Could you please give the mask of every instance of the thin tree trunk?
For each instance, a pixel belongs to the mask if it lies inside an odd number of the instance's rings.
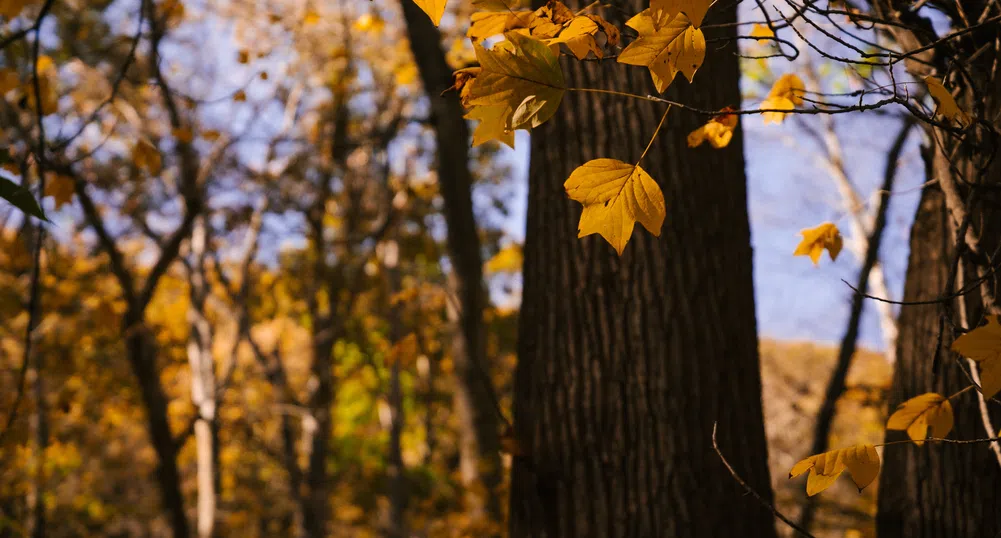
[[[514,401],[516,438],[523,455],[513,459],[510,527],[511,537],[668,537],[775,536],[773,517],[736,484],[712,449],[713,423],[719,421],[721,450],[750,485],[766,499],[771,499],[761,398],[742,134],[739,127],[729,147],[688,149],[685,136],[706,119],[674,110],[642,164],[663,188],[669,212],[659,239],[638,227],[621,258],[599,236],[577,239],[580,205],[567,199],[562,184],[575,168],[591,159],[604,157],[636,162],[665,108],[619,97],[569,92],[555,117],[533,132],[523,296]],[[704,109],[740,104],[737,56],[721,51],[709,54],[693,85],[676,79],[668,97]],[[564,74],[570,87],[614,89],[643,95],[655,93],[646,70],[605,63],[564,60]],[[709,22],[731,28],[737,16],[734,6],[717,5]],[[615,1],[608,15],[637,13],[648,6],[644,1]],[[707,32],[707,40],[733,34],[729,30]]]
[[[864,296],[867,292],[872,273],[878,262],[880,247],[886,223],[891,191],[896,177],[900,155],[914,123],[908,120],[895,139],[887,155],[883,182],[880,191],[879,203],[869,236],[865,239],[858,238],[868,246],[856,284],[857,293],[853,294],[849,318],[846,330],[840,345],[838,358],[826,388],[824,400],[818,412],[814,428],[814,435],[809,454],[819,454],[828,451],[830,433],[833,425],[838,401],[845,390],[848,375],[857,347],[861,318],[865,304]],[[809,530],[812,526],[817,507],[817,496],[809,496],[806,501],[799,519],[799,526]]]
[[[456,293],[459,300],[458,333],[453,340],[452,355],[456,383],[454,401],[460,427],[461,477],[467,492],[468,507],[474,517],[483,516],[495,521],[500,521],[500,505],[496,490],[501,480],[501,468],[499,456],[498,419],[493,403],[491,382],[488,376],[483,319],[486,296],[483,286],[482,255],[473,210],[471,190],[472,178],[469,168],[469,130],[457,95],[453,91],[442,95],[451,85],[451,70],[446,61],[439,33],[424,13],[410,0],[401,0],[410,43],[429,102],[436,135],[438,181],[444,201],[445,218],[448,229],[448,249]]]
[[[193,428],[196,446],[196,474],[197,494],[196,527],[199,538],[209,538],[213,537],[216,515],[216,474],[215,437],[216,393],[215,367],[212,352],[212,328],[205,314],[206,301],[209,291],[205,276],[205,262],[208,233],[204,215],[195,218],[190,245],[192,260],[189,270],[190,302],[188,314],[190,329],[187,351],[191,372],[191,398],[198,415]]]

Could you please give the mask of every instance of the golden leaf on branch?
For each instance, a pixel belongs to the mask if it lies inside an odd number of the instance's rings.
[[[691,82],[696,72],[703,62],[706,54],[706,43],[702,31],[695,28],[684,15],[679,15],[662,27],[656,28],[649,8],[630,19],[625,24],[637,31],[639,37],[623,50],[618,57],[618,62],[631,65],[644,66],[648,68],[658,92],[664,92],[674,79],[677,73],[680,72]]]
[[[900,404],[894,413],[890,416],[886,426],[887,430],[905,430],[916,445],[920,446],[929,434],[934,438],[944,438],[952,429],[954,422],[952,407],[948,399],[936,393],[926,393],[910,399]]]
[[[875,480],[878,475],[880,467],[880,459],[873,445],[865,444],[860,444],[811,456],[795,464],[789,473],[789,478],[794,478],[810,470],[807,482],[807,496],[813,496],[830,487],[843,472],[847,469],[860,492]]]
[[[981,390],[985,398],[991,398],[1001,390],[1001,324],[998,316],[986,316],[987,324],[960,336],[952,343],[952,350],[961,355],[977,362],[980,366]]]

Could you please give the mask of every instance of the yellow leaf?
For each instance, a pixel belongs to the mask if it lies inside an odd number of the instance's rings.
[[[303,25],[308,26],[318,24],[321,20],[320,14],[314,10],[310,9],[304,14],[303,21]]]
[[[394,344],[389,353],[388,362],[391,364],[398,362],[406,366],[415,359],[419,351],[418,341],[415,333],[411,332]]]
[[[44,190],[45,196],[51,196],[55,203],[55,208],[58,210],[64,205],[71,202],[75,191],[75,185],[73,179],[62,175],[53,175],[49,177]]]
[[[514,132],[507,127],[507,119],[511,114],[510,107],[506,105],[497,105],[493,106],[479,106],[472,109],[463,117],[469,120],[480,120],[473,133],[473,147],[478,146],[491,140],[497,140],[514,149]]]
[[[471,15],[471,23],[466,35],[475,42],[518,28],[526,28],[530,26],[535,17],[535,13],[528,11],[511,12],[505,11],[496,12],[488,11],[486,12],[476,12]]]
[[[505,34],[510,50],[495,48],[489,51],[478,44],[473,44],[482,70],[470,84],[467,102],[469,107],[500,107],[492,113],[503,112],[504,131],[534,128],[551,118],[561,102],[565,88],[563,75],[556,55],[542,42],[521,34],[510,32]]]
[[[500,250],[486,262],[485,267],[486,271],[490,273],[514,273],[521,270],[523,263],[523,257],[522,248],[518,243],[513,243]]]
[[[184,143],[188,143],[192,142],[193,138],[193,134],[190,128],[185,127],[181,127],[172,129],[172,136],[180,142]]]
[[[759,109],[764,110],[776,109],[781,110],[794,110],[795,106],[803,103],[802,95],[805,91],[805,85],[797,75],[789,73],[782,76],[775,82],[766,99],[760,104]],[[788,114],[784,112],[763,112],[764,123],[781,123]]]
[[[651,0],[650,9],[655,12],[662,11],[667,15],[662,20],[671,21],[680,14],[684,14],[691,22],[695,28],[700,27],[707,11],[714,2],[714,0]]]
[[[932,97],[936,104],[935,114],[945,116],[950,119],[956,121],[961,125],[965,126],[971,124],[971,118],[966,112],[960,109],[951,93],[947,90],[939,79],[933,76],[928,76],[923,79],[928,88],[929,93]]]
[[[2,68],[0,71],[0,97],[17,88],[20,86],[20,80],[16,71],[9,68]]]
[[[365,13],[358,18],[353,25],[354,28],[362,32],[377,33],[381,31],[385,26],[385,21],[376,13]]]
[[[250,60],[250,56],[249,51],[245,49],[238,50],[238,62],[242,64],[247,64]]]
[[[626,25],[636,30],[641,35],[618,55],[618,62],[628,64],[648,67],[658,91],[663,93],[679,71],[691,82],[695,73],[705,60],[706,44],[702,31],[695,28],[684,15],[679,15],[659,29],[655,29],[649,8],[627,21]]]
[[[245,91],[241,89],[237,91],[233,94],[233,98],[232,98],[234,102],[244,102],[248,99]]]
[[[593,20],[585,16],[580,16],[574,18],[565,29],[560,32],[558,36],[547,41],[550,45],[562,43],[566,45],[577,59],[583,59],[587,56],[589,52],[594,52],[597,58],[602,58],[602,50],[597,44],[594,36],[599,30],[598,24]]]
[[[985,398],[991,398],[1001,390],[1001,324],[998,316],[986,316],[987,324],[962,335],[953,342],[952,350],[979,363],[981,371],[981,390]]]
[[[577,168],[565,182],[564,187],[570,198],[583,204],[584,208],[580,219],[578,237],[598,233],[616,249],[620,256],[632,234],[635,222],[639,221],[651,234],[659,236],[666,213],[664,198],[660,188],[650,175],[638,165],[630,164],[614,159],[594,159]]]
[[[947,399],[937,393],[926,393],[910,399],[900,404],[894,413],[890,416],[886,426],[887,430],[906,430],[908,435],[919,447],[930,433],[932,438],[943,438],[951,431],[954,421],[952,406]]]
[[[837,227],[833,223],[825,222],[814,228],[806,229],[801,230],[800,234],[803,235],[803,239],[797,247],[793,255],[798,256],[805,255],[809,256],[815,265],[819,264],[819,259],[824,249],[828,250],[831,260],[834,261],[843,247],[843,240]]]
[[[36,3],[36,0],[0,0],[0,15],[9,20],[16,17],[29,5]]]
[[[219,139],[221,135],[220,131],[214,130],[206,130],[201,133],[202,138],[208,141],[213,142]]]
[[[758,38],[759,41],[763,41],[769,38],[774,38],[775,34],[773,30],[768,26],[760,24],[754,24],[750,33],[750,37]]]
[[[703,142],[708,141],[714,148],[719,149],[727,146],[731,140],[738,121],[737,115],[730,113],[733,109],[730,106],[721,111],[722,113],[716,116],[704,125],[693,131],[687,136],[687,145],[692,148],[700,146]]]
[[[132,158],[135,164],[140,168],[147,171],[151,175],[155,176],[160,173],[162,166],[161,155],[154,145],[142,138],[132,149]]]
[[[812,496],[826,489],[847,469],[860,492],[875,480],[880,468],[880,459],[873,445],[861,444],[808,457],[794,465],[789,474],[789,478],[794,478],[810,470],[807,485],[807,496]]]
[[[438,26],[446,8],[446,0],[414,0],[414,3],[422,9],[430,18],[436,27]]]

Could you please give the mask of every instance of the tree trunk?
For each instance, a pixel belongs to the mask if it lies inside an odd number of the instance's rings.
[[[727,149],[686,148],[686,135],[707,119],[675,110],[642,163],[663,189],[669,212],[659,239],[638,227],[621,258],[598,236],[576,238],[581,207],[564,194],[563,182],[577,166],[600,156],[635,162],[654,131],[664,107],[619,97],[569,92],[555,117],[533,133],[523,295],[514,402],[516,437],[523,455],[513,461],[510,528],[512,537],[645,537],[776,536],[771,513],[759,505],[731,478],[712,448],[712,425],[718,420],[720,448],[742,476],[766,499],[771,499],[762,411],[742,137],[739,127]],[[692,87],[678,77],[669,98],[705,109],[740,104],[738,60],[731,52],[711,50]],[[614,89],[643,95],[655,93],[646,70],[601,62],[565,61],[564,72],[569,87]],[[734,6],[717,5],[709,23],[732,23],[737,18]],[[648,7],[644,1],[613,2],[629,15]],[[708,31],[707,39],[726,34]]]
[[[494,408],[486,358],[483,318],[486,296],[483,286],[482,257],[473,210],[471,190],[472,178],[469,168],[469,132],[462,108],[455,92],[442,93],[451,86],[451,70],[446,61],[440,34],[427,17],[411,0],[402,0],[410,44],[429,102],[436,135],[438,181],[444,201],[444,211],[448,232],[448,252],[452,266],[453,284],[460,307],[457,324],[460,329],[453,340],[452,355],[456,383],[454,401],[460,427],[461,478],[467,491],[467,507],[474,517],[485,516],[494,521],[501,520],[496,488],[500,484],[502,471],[499,458],[498,419]]]
[[[191,398],[197,414],[194,429],[196,448],[197,517],[196,525],[198,538],[209,538],[213,537],[216,514],[216,477],[215,436],[216,392],[215,369],[212,351],[212,328],[205,314],[205,307],[208,291],[204,266],[208,236],[205,217],[201,215],[195,219],[190,244],[192,259],[189,270],[190,302],[188,317],[190,332],[187,351],[191,372]]]
[[[938,127],[926,125],[925,160],[927,179],[936,181],[924,188],[910,237],[910,254],[903,301],[933,301],[929,305],[902,305],[899,323],[898,360],[889,397],[890,409],[906,400],[930,391],[947,396],[969,385],[968,362],[949,350],[956,335],[952,325],[976,328],[985,313],[997,313],[998,276],[986,273],[1001,245],[1001,214],[997,191],[1001,183],[1001,161],[996,157],[1001,93],[993,74],[998,55],[996,22],[993,30],[968,33],[944,46],[930,47],[907,63],[908,72],[918,78],[932,73],[942,78],[951,91],[960,88],[956,99],[960,107],[983,120],[965,133],[963,142]],[[997,536],[1001,531],[1001,493],[997,486],[1001,478],[1001,457],[988,445],[963,445],[928,442],[919,448],[909,443],[885,447],[879,493],[877,527],[880,537]],[[973,439],[996,436],[997,425],[984,426],[992,421],[977,392],[969,391],[952,400],[955,422],[950,439]],[[892,26],[890,30],[900,50],[914,50],[936,40],[933,30],[919,33]],[[956,7],[979,16],[991,3],[974,1],[936,3],[959,29],[966,27]],[[891,0],[873,4],[881,13],[905,23],[932,25]],[[942,296],[962,289],[965,282],[972,289],[960,300],[935,303]],[[964,62],[964,77],[946,77],[955,62]],[[888,432],[887,441],[906,439],[902,432]],[[970,245],[957,259],[957,240]],[[966,219],[960,212],[968,212],[970,218],[964,234],[960,234]],[[972,285],[982,274],[986,277],[980,286]],[[971,185],[978,190],[970,196]],[[989,129],[996,134],[985,136]]]

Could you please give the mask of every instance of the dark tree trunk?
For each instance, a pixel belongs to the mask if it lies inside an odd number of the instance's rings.
[[[467,493],[467,502],[474,515],[499,520],[500,513],[496,490],[501,480],[497,418],[492,398],[493,390],[488,376],[483,319],[486,297],[483,283],[481,247],[473,211],[468,149],[470,143],[469,130],[456,92],[443,93],[451,86],[451,71],[441,45],[441,35],[428,18],[411,0],[402,0],[410,44],[430,104],[431,118],[436,134],[438,180],[444,203],[444,214],[448,230],[448,252],[453,271],[453,285],[461,307],[456,320],[459,328],[451,346],[456,382],[454,402],[460,425],[460,470]]]
[[[988,265],[995,263],[1001,241],[1001,212],[997,187],[1001,186],[1001,159],[997,159],[997,133],[991,138],[987,133],[1000,131],[1001,92],[993,74],[998,55],[997,40],[999,28],[996,22],[993,27],[964,35],[946,45],[931,48],[906,65],[911,74],[919,78],[932,73],[944,79],[949,90],[961,89],[956,98],[960,107],[985,121],[967,132],[961,147],[954,136],[939,128],[925,125],[927,142],[923,153],[928,179],[937,181],[924,189],[910,237],[910,254],[903,301],[932,301],[972,283],[983,273],[986,287],[973,285],[962,306],[956,301],[902,307],[899,321],[898,360],[889,400],[891,409],[905,400],[930,391],[947,396],[970,385],[967,361],[949,350],[955,337],[952,325],[978,326],[984,313],[997,312],[998,278],[986,272]],[[879,494],[877,528],[881,538],[915,538],[948,536],[993,537],[1001,534],[1001,470],[998,459],[988,446],[927,443],[920,447],[904,444],[885,447]],[[999,414],[992,404],[994,431],[986,432],[982,421],[977,394],[971,390],[952,400],[956,424],[949,438],[974,439],[996,435]],[[954,208],[966,206],[967,199],[974,202],[965,208],[970,217],[967,230],[975,239],[980,254],[963,254],[957,279],[950,278],[957,265],[957,236],[965,219]],[[935,40],[934,32],[912,32],[893,26],[890,31],[900,50],[914,50]],[[990,3],[978,1],[934,2],[961,28],[966,26],[956,8],[979,16]],[[923,22],[894,1],[876,1],[875,8],[887,16],[912,25]],[[968,76],[947,78],[953,62],[963,62]],[[888,432],[887,441],[906,439],[902,432]],[[970,185],[988,185],[970,196]]]
[[[718,420],[720,448],[743,477],[766,499],[771,498],[762,410],[742,138],[739,128],[726,150],[688,149],[685,135],[707,119],[675,109],[642,164],[663,188],[668,213],[660,239],[638,227],[621,258],[600,237],[576,238],[581,205],[567,199],[562,183],[577,166],[600,156],[635,162],[655,129],[664,107],[619,97],[568,92],[555,118],[533,132],[523,300],[514,400],[516,436],[525,455],[515,458],[512,477],[510,530],[512,537],[655,537],[776,536],[772,517],[734,482],[712,449],[713,422]],[[669,97],[704,109],[740,104],[738,61],[731,51],[711,50],[692,87],[678,77]],[[570,87],[615,89],[644,95],[655,93],[646,70],[607,63],[566,61],[563,69]],[[717,5],[707,23],[733,22],[737,16],[733,7]],[[640,12],[648,4],[637,0],[614,3],[630,14]]]

